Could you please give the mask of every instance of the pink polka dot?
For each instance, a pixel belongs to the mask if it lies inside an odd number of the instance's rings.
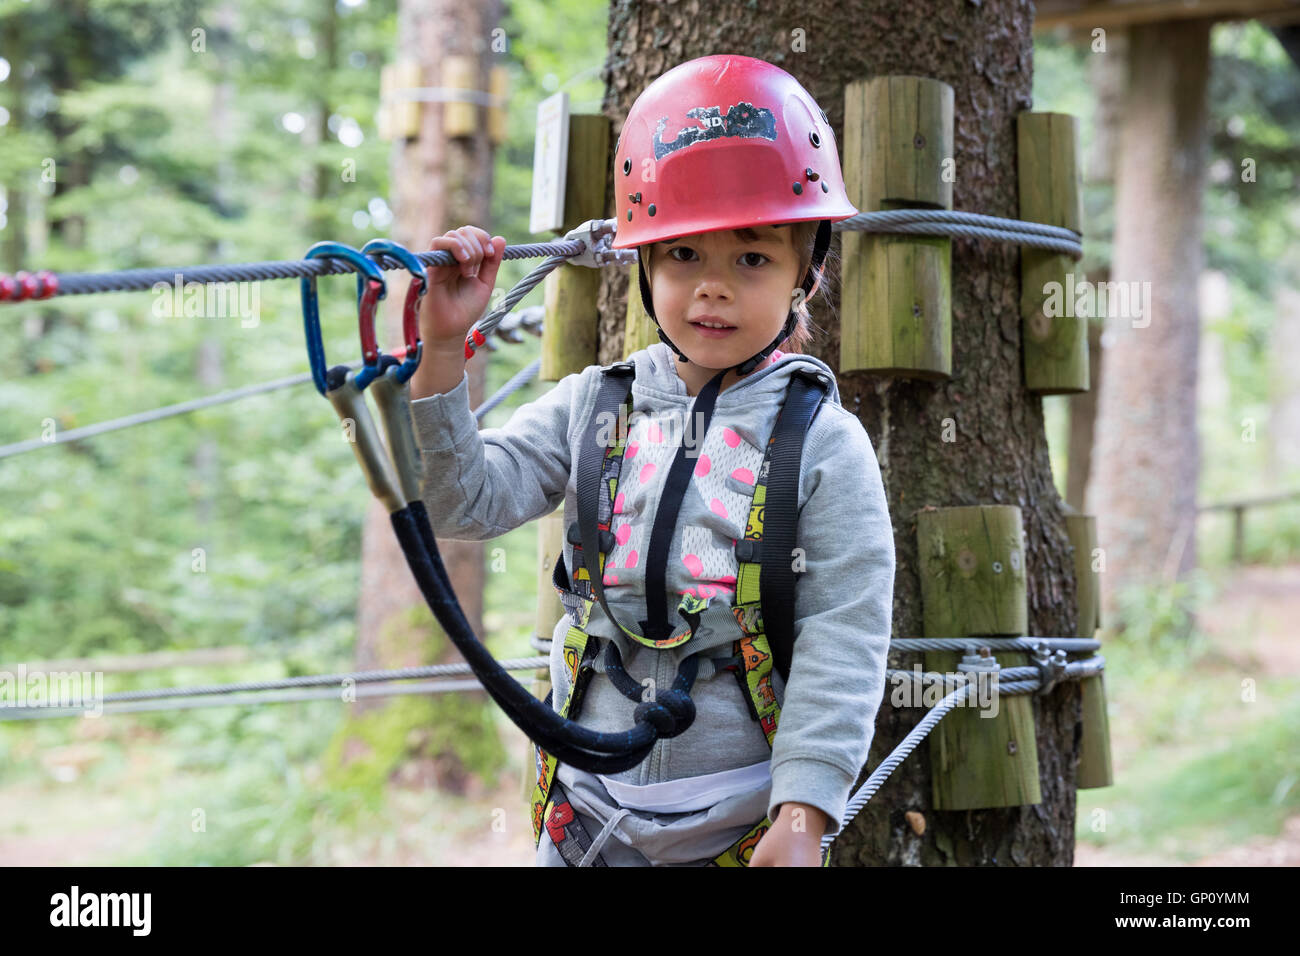
[[[629,460],[635,457],[639,449],[638,443],[634,442],[629,442],[625,449],[624,456],[624,460]]]
[[[783,353],[779,349],[773,351],[772,356],[773,360],[779,359]]]
[[[742,467],[735,469],[732,473],[732,477],[749,484],[755,484],[755,479],[753,473],[747,468]]]
[[[698,556],[694,554],[685,554],[682,559],[688,570],[694,577],[698,577],[702,574],[703,570],[702,562]]]
[[[631,531],[630,524],[624,523],[617,529],[615,536],[619,545],[626,545],[630,537]]]
[[[694,473],[696,477],[702,477],[708,474],[711,468],[711,463],[708,455],[701,455],[697,462]]]
[[[623,513],[624,507],[624,493],[620,492],[616,496],[612,510],[614,514],[619,514]]]
[[[643,483],[647,483],[656,471],[656,465],[653,463],[647,463],[641,470],[639,478]]]
[[[629,568],[634,568],[638,561],[638,552],[634,549],[629,551],[626,557],[625,567]]]
[[[609,573],[605,573],[602,580],[603,586],[609,587],[618,585],[618,580],[617,576]]]
[[[740,436],[733,430],[728,427],[724,427],[723,432],[724,440],[729,447],[734,448],[738,446],[741,440]]]
[[[727,509],[719,499],[715,497],[711,500],[710,507],[713,512],[723,518],[728,518],[729,516]]]
[[[651,422],[648,427],[647,432],[648,440],[654,443],[660,443],[664,440],[658,423]]]

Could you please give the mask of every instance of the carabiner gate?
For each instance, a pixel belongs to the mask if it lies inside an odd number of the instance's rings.
[[[332,369],[327,369],[320,326],[317,286],[317,276],[302,277],[300,285],[305,335],[313,381],[319,393],[326,398],[333,379],[333,388],[341,386],[347,366],[340,366],[345,372],[331,375]],[[386,285],[382,271],[373,261],[351,247],[332,241],[321,241],[311,247],[304,258],[343,258],[360,269],[368,286],[366,295],[359,296],[359,307],[362,317],[362,328],[366,327],[364,317],[368,297],[372,330],[374,309],[378,300],[386,295]],[[366,363],[368,368],[373,362],[375,375],[381,372],[376,347],[374,360],[367,354]],[[363,282],[363,276],[358,275],[358,283]]]
[[[420,303],[427,290],[427,275],[421,261],[406,248],[390,240],[377,238],[366,243],[362,250],[363,254],[372,257],[378,254],[385,254],[396,260],[412,274],[413,278],[406,295],[403,310],[403,331],[405,348],[402,354],[403,360],[395,375],[399,383],[407,383],[418,367],[422,354],[422,343],[419,333],[419,315]],[[366,327],[362,328],[363,352],[367,347],[367,340],[371,347],[376,347],[374,341],[375,332],[372,321],[368,341]],[[360,296],[362,277],[358,275],[358,293]]]

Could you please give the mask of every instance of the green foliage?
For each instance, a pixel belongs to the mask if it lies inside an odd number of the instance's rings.
[[[1079,792],[1077,839],[1127,852],[1160,853],[1185,863],[1252,835],[1277,835],[1286,817],[1300,809],[1300,749],[1295,746],[1295,727],[1300,724],[1300,702],[1294,677],[1272,678],[1250,669],[1253,696],[1243,693],[1242,665],[1226,657],[1202,628],[1190,626],[1189,619],[1220,599],[1221,587],[1202,571],[1174,584],[1124,589],[1119,604],[1126,628],[1118,634],[1106,627],[1101,634],[1112,741],[1125,746],[1115,753],[1115,785]],[[1106,830],[1096,830],[1097,810],[1105,810]]]
[[[315,241],[329,237],[357,247],[390,229],[389,144],[376,136],[380,68],[398,49],[396,6],[391,0],[324,5],[306,0],[219,4],[167,0],[32,4],[0,0],[0,52],[14,70],[0,97],[12,120],[0,128],[0,176],[11,224],[26,209],[28,229],[20,242],[0,224],[1,270],[83,271],[297,258]],[[362,519],[371,499],[331,407],[305,385],[0,461],[0,666],[22,660],[247,644],[262,656],[247,666],[109,675],[106,691],[347,670],[353,663]],[[151,837],[129,862],[170,864],[331,863],[357,834],[392,826],[389,781],[402,760],[455,752],[470,774],[497,781],[505,760],[501,717],[484,696],[399,697],[360,720],[336,702],[140,713],[108,718],[88,776],[100,794],[131,793],[139,805],[116,813],[154,821]],[[250,284],[255,311],[171,308],[171,290],[70,297],[5,309],[0,342],[0,444],[28,440],[224,390],[307,371],[297,281]],[[526,242],[537,101],[563,86],[578,112],[599,109],[606,7],[583,0],[515,5],[504,14],[508,49],[497,58],[511,73],[508,139],[496,152],[489,230]],[[531,656],[536,570],[536,528],[527,526],[488,544],[486,641],[498,656]],[[86,730],[78,720],[0,724],[0,784],[55,795],[45,759]],[[322,329],[329,362],[356,360],[358,349],[352,276],[320,279]],[[537,345],[529,338],[488,353],[488,394],[533,360]],[[529,385],[484,418],[494,428],[551,385]],[[503,292],[536,263],[511,259],[500,271]],[[170,782],[157,794],[136,767],[143,762]],[[362,740],[370,755],[343,761],[343,741]],[[405,294],[406,277],[390,272],[391,296]],[[207,830],[192,831],[193,809],[205,809]],[[48,159],[56,182],[41,182]]]

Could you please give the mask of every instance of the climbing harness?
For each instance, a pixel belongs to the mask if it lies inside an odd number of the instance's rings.
[[[781,715],[771,676],[774,667],[787,680],[794,644],[793,616],[795,576],[789,555],[793,553],[798,509],[798,488],[803,440],[832,383],[824,372],[800,368],[791,375],[786,398],[768,442],[751,501],[744,537],[736,542],[737,586],[731,610],[744,636],[733,641],[733,657],[713,661],[716,669],[734,672],[751,715],[771,747]],[[592,420],[584,434],[576,479],[578,519],[565,532],[574,552],[572,581],[567,574],[563,551],[554,563],[553,584],[571,621],[562,646],[569,691],[558,713],[576,720],[599,653],[599,639],[587,632],[591,611],[598,601],[610,621],[638,644],[661,650],[682,646],[692,637],[708,599],[685,593],[676,609],[689,626],[676,634],[656,629],[656,603],[661,614],[667,599],[657,600],[647,586],[648,619],[642,622],[644,637],[621,624],[606,605],[602,584],[605,562],[614,544],[612,521],[627,435],[619,435],[612,445],[602,446],[595,437],[597,426],[623,405],[630,419],[635,365],[627,361],[604,368]],[[559,761],[543,747],[533,747],[537,777],[531,802],[535,843],[545,830],[565,861],[574,866],[588,856],[593,844],[556,776]],[[617,643],[610,641],[605,648],[604,671],[619,692],[638,703],[635,714],[653,716],[662,738],[681,734],[683,711],[693,718],[694,708],[685,692],[695,677],[697,653],[682,659],[672,689],[643,702],[644,688],[625,673]],[[714,866],[745,866],[771,821],[765,817],[711,862]],[[666,486],[657,508],[654,528],[673,527],[680,500],[672,501]],[[597,851],[592,865],[606,865]]]

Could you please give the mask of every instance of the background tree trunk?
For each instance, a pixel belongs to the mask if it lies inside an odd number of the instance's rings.
[[[443,102],[423,103],[419,137],[397,143],[392,153],[393,239],[414,251],[427,251],[434,236],[467,223],[488,229],[493,180],[493,151],[485,121],[473,136],[450,139],[443,132]],[[386,511],[372,499],[363,531],[362,580],[358,619],[357,667],[364,669],[453,662],[461,659],[423,600],[397,543]],[[494,2],[467,5],[441,0],[403,0],[399,6],[399,58],[419,60],[423,71],[422,86],[441,86],[443,58],[454,54],[479,58],[479,90],[488,90],[490,34],[500,20],[500,6]],[[441,722],[450,708],[462,730],[446,740],[416,735],[428,757],[413,764],[412,776],[423,776],[443,789],[464,793],[471,775],[462,756],[463,746],[471,746],[491,725],[486,713],[493,705],[485,695],[436,696],[432,702]],[[457,596],[475,633],[484,637],[484,542],[439,540],[439,548]],[[383,344],[401,342],[401,310],[409,279],[405,273],[389,272],[390,293],[383,304]],[[487,352],[468,362],[470,405],[475,408],[483,401]]]
[[[1103,618],[1115,623],[1119,589],[1141,580],[1170,581],[1196,566],[1196,503],[1200,453],[1196,418],[1199,333],[1197,286],[1203,263],[1201,207],[1207,145],[1207,96],[1210,20],[1180,20],[1130,27],[1128,56],[1129,72],[1116,174],[1116,226],[1112,270],[1114,282],[1150,283],[1149,315],[1109,317],[1103,343],[1105,372],[1099,397],[1100,417],[1087,512],[1097,515],[1098,541],[1106,560],[1102,582]]]
[[[1126,61],[1127,35],[1121,27],[1107,30],[1105,51],[1092,51],[1089,62],[1089,81],[1096,98],[1091,144],[1086,161],[1085,179],[1089,185],[1107,187],[1113,200],[1114,171],[1127,73]],[[1078,511],[1084,511],[1094,443],[1100,383],[1103,372],[1101,338],[1105,322],[1093,317],[1088,324],[1089,370],[1089,391],[1068,397],[1069,429],[1067,464],[1066,501]],[[1088,270],[1088,281],[1099,284],[1110,280],[1110,262],[1103,262],[1096,268]],[[1074,41],[1092,49],[1091,31],[1079,30],[1073,34]],[[1085,236],[1096,237],[1091,211],[1085,201]]]
[[[681,61],[722,51],[741,50],[790,70],[825,109],[842,143],[844,85],[870,75],[910,74],[934,77],[954,87],[956,111],[954,208],[1013,218],[1018,212],[1015,114],[1031,107],[1032,25],[1029,5],[1005,0],[974,5],[963,0],[874,0],[857,5],[851,15],[830,0],[767,3],[757,10],[745,2],[649,4],[615,0],[611,8],[605,113],[614,121],[612,149],[629,107],[646,84]],[[1051,473],[1040,398],[1023,389],[1018,250],[1006,245],[955,240],[952,253],[953,379],[937,384],[852,373],[838,374],[843,405],[863,421],[877,452],[893,518],[897,559],[894,635],[923,634],[915,514],[926,506],[1009,504],[1021,507],[1027,543],[1029,623],[1033,635],[1075,634],[1073,565],[1061,507]],[[930,759],[925,745],[913,752],[834,846],[835,864],[992,865],[1071,864],[1075,800],[1077,685],[1066,684],[1035,705],[1043,800],[1040,805],[972,811],[931,812]],[[601,362],[618,361],[628,279],[624,270],[606,270],[601,288]],[[885,694],[867,767],[875,767],[918,721],[921,709],[894,709]],[[833,315],[817,314],[814,321],[828,331],[810,350],[838,370],[839,324]],[[924,812],[927,828],[919,837],[903,818],[911,810]],[[944,418],[956,419],[959,438],[954,444],[940,440]],[[890,666],[910,668],[922,655],[892,654]]]
[[[1300,366],[1300,290],[1280,282],[1274,296],[1276,319],[1270,339],[1271,370],[1270,433],[1266,439],[1273,482],[1278,491],[1300,488],[1300,376],[1295,372]],[[1293,263],[1300,261],[1300,246],[1293,246],[1287,259]]]

